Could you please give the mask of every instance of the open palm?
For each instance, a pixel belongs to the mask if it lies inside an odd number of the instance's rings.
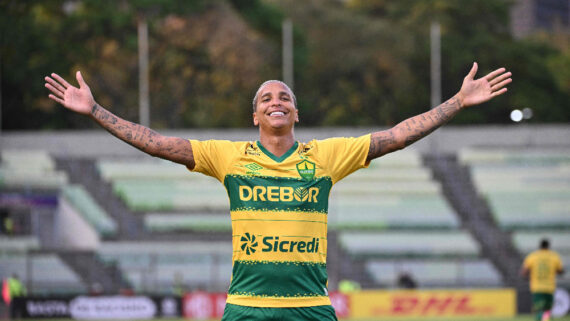
[[[51,91],[49,98],[59,103],[69,109],[78,113],[86,115],[90,113],[95,102],[90,89],[83,79],[81,74],[78,70],[76,77],[79,84],[79,88],[70,85],[65,79],[54,73],[51,74],[51,77],[45,77],[45,87]]]
[[[512,81],[511,76],[511,72],[506,72],[506,68],[501,68],[494,71],[479,79],[473,79],[477,71],[478,67],[477,63],[474,64],[468,75],[464,79],[460,92],[462,99],[463,107],[471,106],[483,103],[493,98],[506,92],[508,88],[503,88]]]

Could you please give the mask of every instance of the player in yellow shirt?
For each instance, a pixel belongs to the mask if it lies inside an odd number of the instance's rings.
[[[556,275],[564,273],[563,265],[559,255],[550,249],[550,243],[548,239],[541,239],[539,249],[529,254],[524,261],[520,272],[523,277],[530,277],[530,290],[532,294],[533,306],[533,310],[536,314],[536,320],[545,321],[550,320],[550,313],[553,303],[553,294],[556,289]]]
[[[184,165],[189,169],[217,178],[226,187],[230,201],[233,241],[233,271],[223,320],[314,320],[323,321],[337,319],[328,297],[326,264],[328,195],[334,184],[356,170],[367,166],[373,159],[405,147],[424,137],[447,122],[462,109],[485,102],[507,91],[505,87],[511,80],[511,74],[502,67],[479,79],[474,79],[478,67],[475,62],[457,94],[442,104],[420,115],[410,118],[387,130],[375,132],[356,138],[333,138],[300,143],[295,139],[294,126],[299,119],[295,95],[285,83],[274,80],[265,82],[259,88],[253,100],[253,124],[259,128],[258,141],[233,142],[220,140],[200,141],[164,136],[148,128],[119,118],[96,103],[80,72],[76,74],[79,88],[73,86],[56,74],[46,77],[46,87],[51,91],[50,98],[71,110],[90,117],[113,135],[146,153]]]

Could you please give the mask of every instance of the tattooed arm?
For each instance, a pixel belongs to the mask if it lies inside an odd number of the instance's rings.
[[[192,170],[195,165],[191,145],[189,141],[181,138],[164,136],[144,126],[127,121],[118,117],[97,104],[94,99],[89,88],[83,79],[80,72],[77,72],[76,77],[80,86],[79,88],[72,86],[60,76],[56,74],[51,74],[51,77],[45,77],[46,82],[45,87],[49,89],[52,93],[48,97],[61,104],[65,107],[78,113],[89,116],[105,129],[118,138],[148,154],[185,165]]]
[[[498,69],[479,79],[474,79],[478,67],[475,62],[469,74],[464,79],[462,86],[458,94],[445,102],[429,111],[410,118],[387,130],[372,133],[369,151],[367,159],[369,161],[373,159],[408,146],[431,133],[454,117],[461,109],[471,106],[480,104],[506,92],[508,89],[503,87],[512,82],[511,73],[502,68]]]

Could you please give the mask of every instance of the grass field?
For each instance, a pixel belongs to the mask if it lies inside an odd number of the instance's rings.
[[[458,318],[413,318],[409,319],[405,318],[390,318],[368,319],[341,319],[338,321],[406,321],[408,320],[415,321],[477,321],[481,320],[488,321],[535,321],[534,317],[530,315],[526,315],[522,316],[518,316],[513,318]],[[151,321],[193,321],[196,319],[172,318],[166,318],[162,319],[154,319]],[[570,321],[570,316],[566,316],[562,318],[555,318],[550,320],[557,321]],[[72,319],[48,319],[54,321],[69,321]],[[203,321],[220,321],[217,319],[211,319],[209,320],[200,320]],[[129,320],[132,321],[137,321],[135,320]]]

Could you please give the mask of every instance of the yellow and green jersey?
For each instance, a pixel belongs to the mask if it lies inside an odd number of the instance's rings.
[[[229,197],[233,236],[233,272],[227,302],[232,304],[259,307],[305,307],[331,304],[327,291],[327,274],[326,270],[328,197],[334,184],[357,169],[367,166],[366,160],[370,142],[370,134],[356,138],[334,138],[303,143],[297,142],[284,155],[277,157],[264,148],[260,142],[235,142],[215,140],[205,141],[191,141],[196,166],[194,170],[214,177],[224,184]]]
[[[559,256],[556,252],[549,250],[537,250],[528,255],[523,262],[523,267],[530,270],[530,290],[534,293],[538,292],[543,293],[553,293],[556,288],[556,278],[558,271],[562,270],[563,268],[562,262]]]

